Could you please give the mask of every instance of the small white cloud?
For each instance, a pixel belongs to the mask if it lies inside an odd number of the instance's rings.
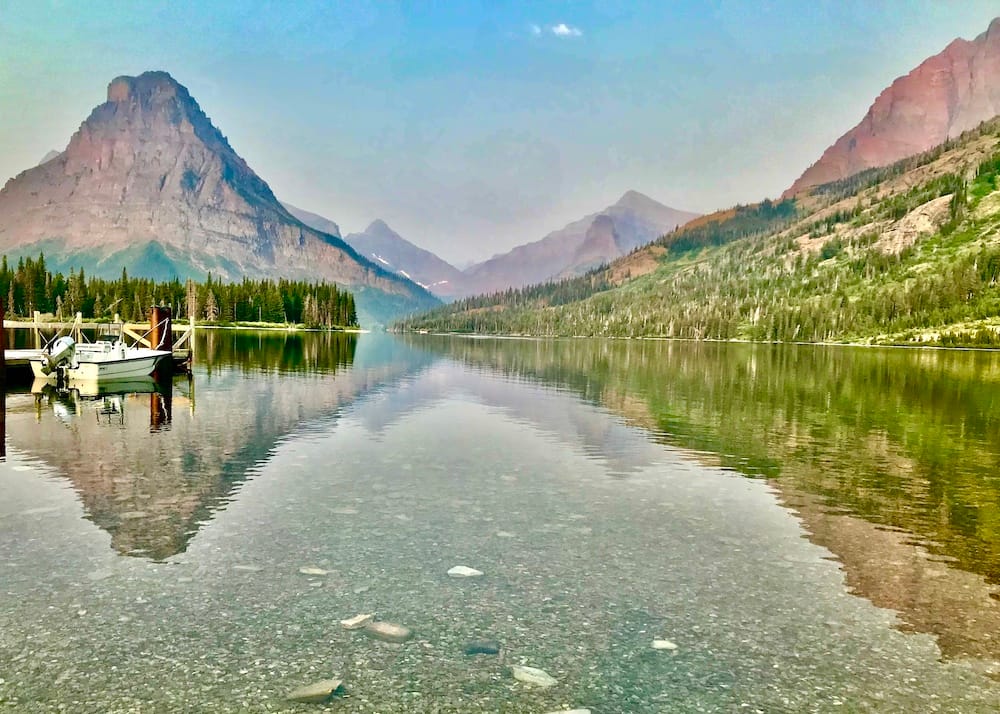
[[[539,25],[535,24],[531,24],[529,28],[532,35],[541,35],[542,29]]]
[[[583,33],[579,28],[568,25],[564,23],[560,23],[549,28],[554,35],[562,37],[580,37]]]

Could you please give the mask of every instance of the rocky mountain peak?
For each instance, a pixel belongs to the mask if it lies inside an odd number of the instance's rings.
[[[908,74],[898,78],[878,96],[860,123],[838,139],[783,195],[788,197],[814,186],[842,179],[870,168],[880,167],[929,149],[1000,114],[1000,17],[992,21],[987,31],[972,40],[956,39],[938,54],[926,59]]]
[[[376,219],[361,233],[353,233],[345,236],[345,241],[361,254],[386,268],[415,281],[420,285],[435,294],[443,296],[455,296],[461,293],[466,277],[454,267],[433,253],[416,245],[405,239],[381,219]]]
[[[126,191],[141,184],[145,189],[161,179],[160,193],[171,187],[188,200],[233,210],[240,200],[284,213],[268,185],[254,173],[202,110],[186,88],[164,71],[149,71],[136,76],[119,76],[108,84],[107,101],[96,107],[73,136],[65,153],[69,171],[94,171],[109,177],[116,175],[126,184]]]
[[[617,202],[613,205],[634,210],[641,210],[653,206],[658,206],[662,205],[646,195],[634,190],[627,190]]]
[[[364,290],[357,303],[363,320],[380,321],[393,311],[437,302],[416,284],[360,257],[338,238],[339,229],[331,222],[319,232],[308,227],[278,202],[267,183],[239,156],[185,88],[165,72],[148,72],[135,76],[120,76],[109,82],[106,101],[94,108],[59,156],[19,174],[0,191],[0,253],[29,254],[43,244],[47,260],[86,269],[89,274],[117,274],[125,264],[130,273],[162,278],[206,275],[235,280],[245,276],[327,280]],[[134,256],[154,256],[137,265]]]

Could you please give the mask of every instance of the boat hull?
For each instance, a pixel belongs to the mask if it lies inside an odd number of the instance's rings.
[[[123,351],[89,354],[85,352],[79,353],[73,363],[63,371],[68,380],[80,381],[96,381],[125,379],[149,376],[155,370],[158,363],[171,355],[170,351],[143,349],[128,349]],[[46,363],[44,359],[34,359],[30,361],[34,378],[57,381],[59,375],[54,371],[47,375],[42,371]]]

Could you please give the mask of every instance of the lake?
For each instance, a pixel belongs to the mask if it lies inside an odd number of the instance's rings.
[[[531,340],[201,330],[193,376],[101,394],[9,384],[3,414],[5,455],[0,471],[0,710],[16,712],[549,712],[585,708],[594,712],[993,712],[1000,709],[1000,357],[999,353],[643,341]],[[410,640],[392,644],[340,624],[361,613],[411,629]],[[343,689],[326,704],[288,702],[291,689],[327,678],[343,679]],[[514,678],[519,664],[541,669],[557,681],[550,687]],[[454,565],[482,571],[475,577],[449,577]]]

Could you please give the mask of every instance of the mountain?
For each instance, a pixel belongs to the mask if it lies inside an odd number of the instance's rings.
[[[339,225],[333,221],[317,214],[298,208],[287,203],[282,202],[282,206],[297,219],[307,226],[323,233],[337,237],[342,238]]]
[[[438,302],[420,287],[365,260],[336,236],[307,227],[279,203],[268,185],[248,167],[183,86],[165,72],[147,72],[136,77],[120,76],[108,84],[107,101],[94,109],[60,155],[13,178],[0,191],[0,252],[12,257],[44,253],[50,269],[83,268],[92,275],[118,276],[125,267],[132,275],[146,275],[160,279],[212,276],[234,281],[245,276],[333,281],[354,291],[361,321],[367,325]]]
[[[698,214],[672,209],[636,191],[628,191],[614,204],[601,211],[575,221],[535,242],[519,246],[508,252],[468,268],[465,272],[467,288],[465,294],[482,294],[539,283],[558,277],[581,274],[592,268],[624,255],[639,246],[644,245],[698,216]]]
[[[381,220],[375,220],[362,232],[347,235],[344,240],[361,255],[380,264],[385,268],[396,272],[414,281],[434,294],[443,297],[453,297],[463,293],[465,281],[463,273],[433,253],[419,247],[404,239]]]
[[[784,197],[796,195],[807,188],[847,177],[869,168],[885,166],[903,158],[925,151],[1000,114],[1000,17],[991,22],[988,30],[971,41],[956,39],[940,53],[926,60],[908,74],[897,79],[881,93],[860,123],[841,137],[785,192]]]
[[[604,214],[598,214],[591,222],[585,234],[584,239],[572,256],[571,267],[565,273],[573,274],[575,266],[596,266],[609,262],[613,258],[628,252],[622,249],[622,239],[616,229],[615,223],[611,216]]]
[[[822,185],[822,189],[779,201],[737,206],[702,217],[593,273],[501,294],[464,299],[399,323],[402,329],[529,335],[641,337],[782,342],[846,342],[876,344],[1000,346],[1000,144],[999,116],[939,146],[895,164]],[[602,224],[594,229],[594,243],[607,245],[616,239],[616,232]]]
[[[43,156],[38,165],[44,164],[53,159],[59,156],[61,152],[54,150],[50,150]]]

